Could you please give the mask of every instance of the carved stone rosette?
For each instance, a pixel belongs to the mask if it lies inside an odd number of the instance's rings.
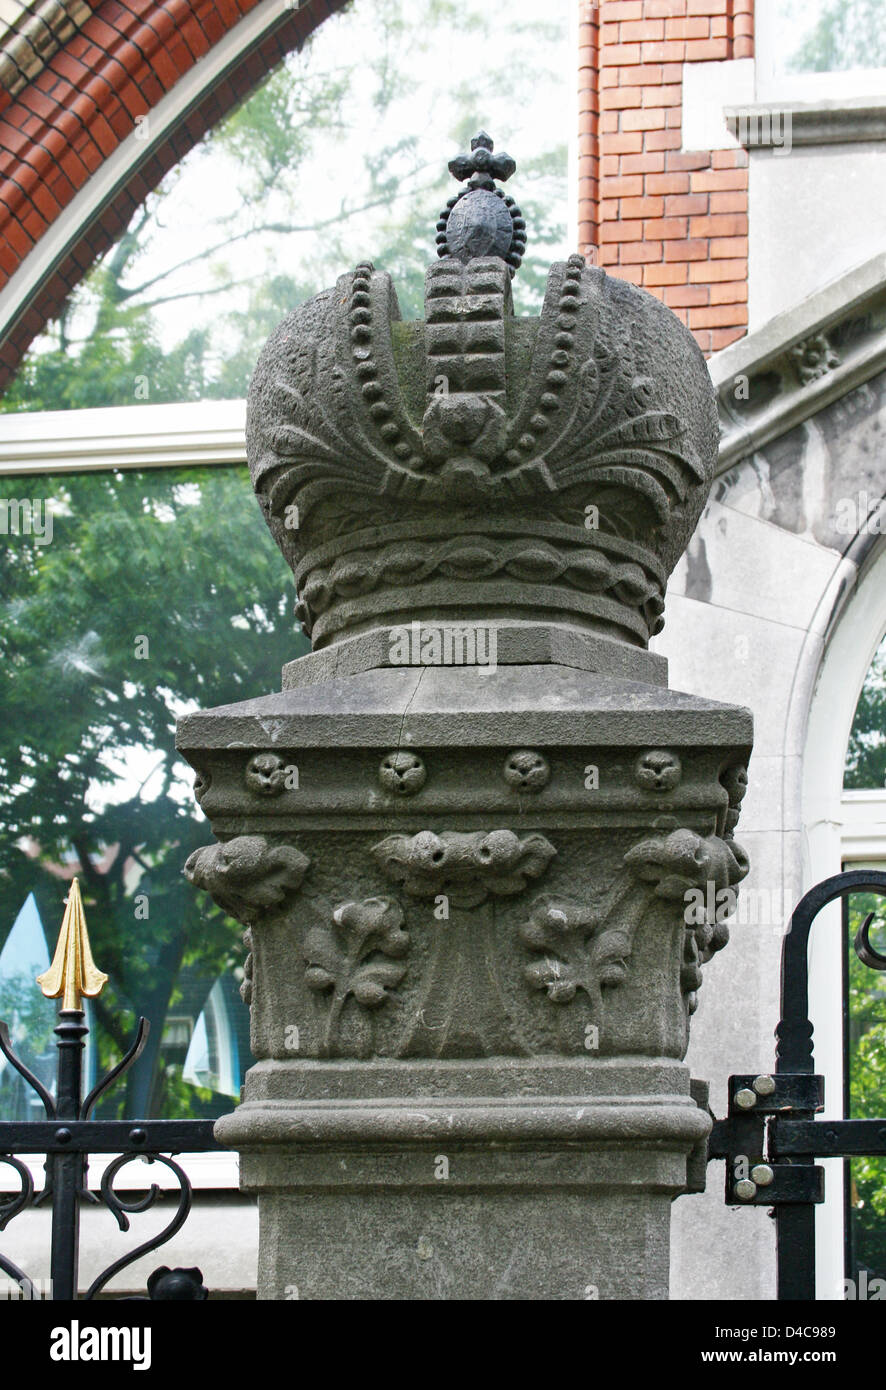
[[[698,1153],[710,1125],[682,1062],[706,962],[728,942],[727,901],[749,868],[734,835],[753,738],[749,713],[668,690],[665,663],[645,650],[662,621],[664,586],[708,495],[717,435],[712,393],[693,339],[658,301],[574,259],[553,268],[540,320],[513,319],[509,284],[525,243],[520,218],[494,185],[514,164],[483,135],[452,172],[469,183],[439,227],[441,258],[428,273],[425,322],[401,324],[389,279],[366,264],[287,318],[262,355],[249,398],[249,463],[267,522],[294,569],[302,616],[316,650],[287,668],[283,692],[181,719],[177,744],[200,777],[200,805],[219,841],[189,858],[185,874],[248,929],[243,997],[250,1003],[253,1057],[242,1104],[216,1128],[241,1154],[241,1180],[263,1209],[259,1297],[339,1298],[665,1298],[669,1201],[698,1182]]]

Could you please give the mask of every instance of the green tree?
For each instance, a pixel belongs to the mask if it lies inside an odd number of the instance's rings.
[[[14,913],[33,889],[52,951],[63,908],[58,865],[78,865],[95,958],[111,982],[94,1006],[104,1061],[129,1045],[138,1012],[153,1023],[147,1053],[130,1077],[125,1114],[161,1113],[167,1081],[159,1056],[163,1022],[174,1004],[183,968],[212,980],[241,960],[240,929],[186,883],[181,870],[188,853],[211,837],[190,793],[190,774],[174,753],[175,717],[186,707],[232,702],[278,687],[281,664],[307,649],[294,621],[289,575],[269,537],[243,468],[76,475],[8,480],[7,493],[33,499],[42,493],[53,514],[53,543],[39,547],[27,536],[9,537],[0,550],[0,687],[5,718],[0,726],[0,880]],[[138,911],[140,894],[149,914]]]
[[[847,752],[844,776],[844,787],[848,790],[882,788],[886,787],[886,641],[877,652],[867,675],[860,695],[853,722]]]
[[[883,901],[872,895],[854,895],[850,901],[848,954],[849,960],[848,1024],[849,1028],[849,1114],[855,1118],[879,1119],[886,1116],[886,978],[859,961],[851,945],[864,917],[873,910],[882,914]],[[886,1159],[867,1157],[852,1160],[852,1222],[856,1259],[862,1265],[877,1271],[881,1277],[886,1277]],[[872,939],[880,952],[884,953],[883,934],[886,922],[880,915],[878,944],[876,922],[872,929]]]

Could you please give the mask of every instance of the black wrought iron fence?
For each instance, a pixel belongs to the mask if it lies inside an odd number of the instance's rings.
[[[0,1195],[0,1231],[27,1209],[46,1204],[52,1211],[49,1296],[53,1300],[94,1299],[120,1271],[170,1240],[184,1225],[192,1204],[191,1180],[173,1155],[223,1149],[214,1138],[212,1120],[97,1120],[92,1117],[96,1104],[137,1061],[147,1042],[150,1024],[144,1017],[139,1020],[134,1041],[125,1056],[83,1097],[83,1059],[88,1027],[82,1001],[98,996],[108,979],[93,962],[78,881],[72,881],[55,954],[50,968],[37,981],[46,997],[62,999],[55,1031],[57,1051],[55,1098],[15,1053],[7,1024],[0,1022],[0,1051],[36,1094],[47,1118],[17,1122],[0,1121],[0,1163],[15,1171],[21,1188],[10,1196]],[[161,1231],[109,1264],[81,1295],[79,1288],[80,1218],[81,1202],[105,1203],[122,1231],[129,1230],[131,1215],[148,1211],[155,1203],[161,1190],[155,1182],[143,1196],[124,1196],[114,1188],[120,1171],[136,1157],[164,1166],[176,1179],[179,1193],[175,1213]],[[200,1300],[208,1296],[200,1270],[157,1268],[148,1279],[145,1297],[154,1300]],[[0,1251],[0,1269],[17,1284],[21,1298],[38,1298],[42,1285]],[[89,1155],[116,1155],[103,1171],[97,1196],[87,1187]],[[21,1158],[29,1154],[46,1156],[44,1187],[37,1193],[30,1167]]]
[[[824,1076],[814,1073],[813,1026],[808,1016],[808,943],[814,921],[828,904],[859,892],[886,897],[886,872],[865,869],[847,871],[824,880],[809,891],[795,907],[783,945],[781,967],[781,1017],[776,1029],[776,1059],[772,1074],[730,1076],[727,1118],[715,1121],[709,1142],[708,1157],[726,1159],[726,1203],[769,1207],[776,1219],[778,1300],[811,1301],[816,1299],[815,1206],[825,1201],[824,1170],[814,1158],[886,1155],[886,1118],[815,1120],[824,1108]],[[886,972],[886,957],[877,951],[869,938],[874,912],[863,920],[852,944],[858,960],[869,969]]]
[[[82,1098],[82,1068],[87,1026],[82,1000],[98,996],[108,978],[93,963],[77,879],[72,882],[53,963],[38,981],[46,997],[62,999],[57,1026],[57,1081],[55,1098],[14,1052],[7,1025],[0,1022],[0,1051],[34,1091],[44,1107],[46,1119],[0,1123],[0,1162],[18,1174],[20,1191],[0,1198],[0,1232],[21,1212],[48,1203],[52,1212],[49,1297],[54,1300],[94,1299],[121,1270],[171,1239],[182,1228],[192,1205],[191,1181],[174,1154],[224,1149],[214,1138],[212,1120],[96,1120],[91,1117],[98,1101],[135,1063],[147,1042],[149,1023],[141,1018],[130,1051]],[[824,1200],[824,1174],[814,1157],[886,1155],[886,1119],[815,1121],[824,1106],[824,1078],[814,1073],[812,1026],[808,1018],[808,939],[815,918],[828,903],[859,891],[886,896],[886,873],[862,869],[831,877],[808,892],[794,910],[782,953],[782,1015],[776,1031],[776,1061],[772,1074],[730,1076],[728,1116],[714,1121],[707,1157],[726,1159],[726,1199],[730,1204],[768,1206],[777,1219],[779,1300],[815,1299],[814,1207]],[[123,1197],[113,1186],[123,1167],[138,1156],[163,1166],[175,1176],[179,1194],[175,1212],[162,1230],[110,1264],[79,1294],[80,1202],[103,1202],[124,1232],[129,1229],[129,1215],[149,1211],[161,1191],[156,1183],[143,1196]],[[144,1297],[154,1300],[206,1299],[200,1269],[169,1269],[164,1266],[151,1273]],[[871,913],[860,926],[854,944],[859,961],[873,970],[886,971],[886,959],[870,942]],[[38,1283],[0,1252],[0,1270],[17,1283],[23,1298],[38,1297]],[[89,1155],[115,1154],[103,1172],[97,1197],[87,1186]],[[39,1193],[22,1155],[46,1154],[46,1181]]]

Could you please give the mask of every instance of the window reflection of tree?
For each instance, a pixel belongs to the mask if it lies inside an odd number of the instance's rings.
[[[851,895],[847,914],[846,948],[845,1057],[845,1107],[847,1117],[873,1119],[886,1116],[886,975],[863,965],[852,948],[856,932],[867,914],[875,910],[878,915],[871,929],[871,942],[877,950],[886,955],[886,903],[876,895]],[[886,1157],[847,1159],[847,1208],[850,1250],[850,1277],[855,1277],[862,1268],[886,1278]]]

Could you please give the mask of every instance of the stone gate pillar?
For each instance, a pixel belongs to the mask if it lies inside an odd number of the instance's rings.
[[[449,168],[463,184],[438,221],[438,261],[427,270],[424,321],[402,322],[390,276],[365,262],[283,320],[262,353],[249,395],[248,456],[260,507],[294,574],[312,653],[285,667],[282,692],[183,718],[177,744],[198,773],[196,795],[218,841],[191,856],[184,872],[247,928],[244,996],[250,1004],[253,1056],[241,1106],[217,1123],[219,1138],[240,1151],[242,1187],[259,1195],[261,1299],[661,1299],[667,1297],[670,1201],[698,1183],[709,1118],[693,1097],[683,1058],[704,964],[728,939],[724,921],[748,862],[733,837],[753,733],[748,712],[669,690],[665,662],[646,648],[663,623],[665,582],[693,531],[711,485],[718,440],[716,406],[704,361],[689,332],[658,300],[575,257],[552,266],[540,316],[514,318],[510,289],[527,238],[519,208],[498,186],[516,167],[483,133]]]

